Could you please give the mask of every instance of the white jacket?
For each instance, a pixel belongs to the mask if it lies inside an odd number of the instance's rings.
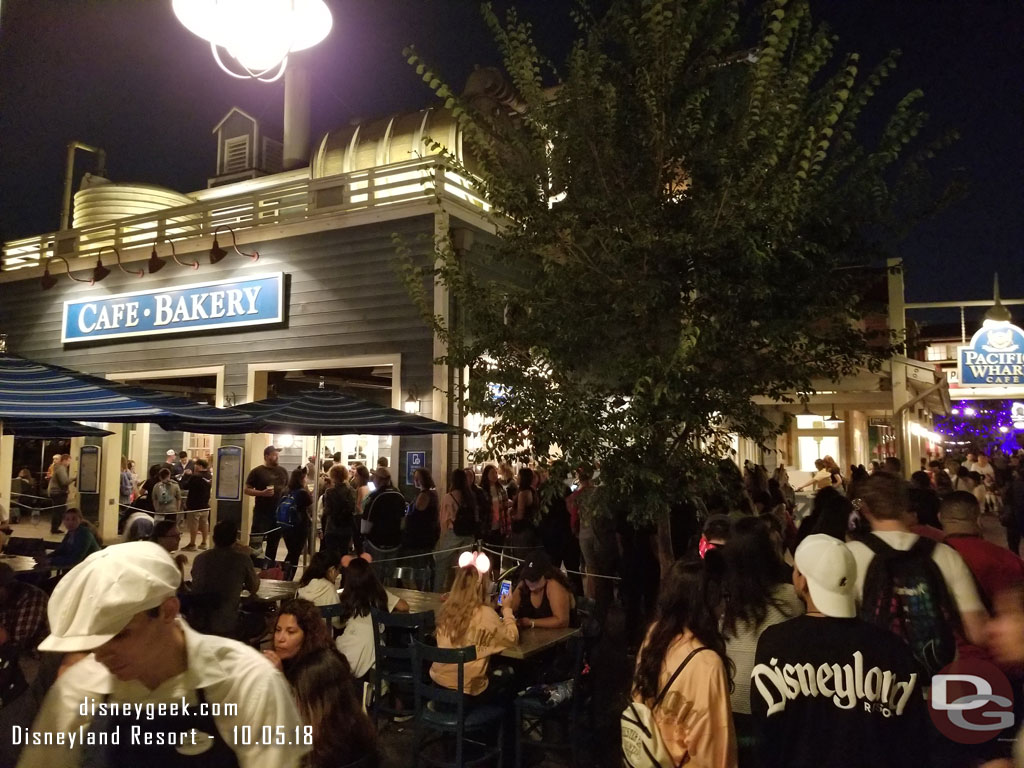
[[[324,578],[318,578],[310,581],[306,586],[301,587],[297,590],[296,597],[310,601],[318,607],[338,604],[340,600],[335,584]],[[332,621],[333,626],[338,629],[342,629],[342,625],[339,618],[335,617]]]

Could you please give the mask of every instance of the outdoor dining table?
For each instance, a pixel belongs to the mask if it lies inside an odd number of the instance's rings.
[[[50,570],[50,566],[42,567],[38,566],[37,561],[32,557],[21,555],[0,555],[0,563],[4,563],[10,566],[15,573],[37,570]]]
[[[504,650],[500,655],[507,658],[519,660],[527,659],[566,641],[580,632],[578,628],[565,627],[567,628],[542,628],[520,629],[518,644]],[[390,592],[404,600],[408,604],[410,613],[431,611],[437,614],[443,604],[442,594],[399,588],[388,588]]]
[[[270,579],[260,579],[259,589],[257,593],[249,596],[272,601],[284,600],[294,598],[299,586],[298,582]],[[248,591],[243,591],[243,595],[248,595]]]

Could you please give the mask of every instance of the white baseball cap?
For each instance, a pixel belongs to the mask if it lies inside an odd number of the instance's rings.
[[[794,556],[796,567],[807,579],[810,595],[817,609],[826,616],[838,618],[853,618],[857,615],[856,606],[856,561],[843,542],[827,534],[814,534],[805,538],[798,547]]]
[[[166,599],[175,595],[182,579],[177,566],[163,547],[153,542],[140,541],[114,545],[93,554],[69,571],[57,585],[48,603],[48,615],[51,633],[39,645],[39,650],[63,652],[89,651],[105,643],[121,631],[137,613],[159,606]]]
[[[172,449],[169,449],[166,453],[167,456],[177,456],[177,452]]]

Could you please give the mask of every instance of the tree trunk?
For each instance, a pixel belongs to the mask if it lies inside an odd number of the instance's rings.
[[[666,579],[675,561],[672,545],[671,518],[670,511],[667,507],[658,517],[655,540],[655,544],[660,570],[660,577],[662,584]]]

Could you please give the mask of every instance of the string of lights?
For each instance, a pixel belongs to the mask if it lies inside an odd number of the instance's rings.
[[[965,449],[969,447],[984,449],[997,445],[1004,453],[1011,453],[1024,446],[1024,403],[1004,400],[962,400],[955,403],[949,416],[935,419],[935,430],[946,437],[945,444]]]

